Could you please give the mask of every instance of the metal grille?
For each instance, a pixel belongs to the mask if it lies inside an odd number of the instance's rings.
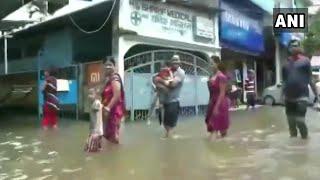
[[[175,54],[179,55],[182,62],[181,67],[186,73],[186,81],[185,84],[189,85],[182,90],[181,99],[182,102],[180,114],[182,117],[203,114],[206,110],[206,103],[198,104],[199,99],[202,95],[202,91],[204,91],[202,79],[209,76],[210,68],[208,61],[187,52],[170,50],[158,50],[154,51],[150,51],[138,54],[125,59],[125,84],[127,108],[130,120],[148,120],[149,108],[151,105],[154,94],[151,84],[151,76],[160,71],[162,62],[169,60]],[[201,85],[201,91],[200,89],[199,84]]]

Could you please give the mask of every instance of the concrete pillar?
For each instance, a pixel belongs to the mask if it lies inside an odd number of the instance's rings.
[[[248,69],[247,66],[246,61],[243,61],[242,66],[243,74],[242,78],[243,76],[242,80],[243,92],[243,98],[244,102],[247,102],[247,100],[245,88],[245,81],[247,77],[247,73]]]
[[[4,70],[5,74],[8,74],[8,56],[7,51],[8,53],[7,40],[6,33],[5,32],[3,33],[4,39]]]
[[[121,49],[120,37],[119,26],[120,2],[121,0],[120,1],[118,0],[116,3],[114,10],[113,18],[112,31],[112,56],[115,58],[116,62],[116,67],[118,72],[122,79],[124,79],[124,55],[122,55],[121,51],[120,53]]]
[[[276,76],[276,84],[282,83],[281,82],[281,66],[282,68],[281,63],[281,56],[279,39],[276,36],[275,41],[275,66],[276,74],[275,72]]]

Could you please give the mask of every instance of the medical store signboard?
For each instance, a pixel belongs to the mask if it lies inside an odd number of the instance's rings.
[[[215,33],[214,24],[214,20],[209,18],[209,14],[197,12],[187,8],[177,7],[156,1],[128,0],[124,0],[120,7],[119,25],[121,29],[134,31],[139,35],[149,37],[189,43],[209,46],[213,46],[215,40],[214,31]]]

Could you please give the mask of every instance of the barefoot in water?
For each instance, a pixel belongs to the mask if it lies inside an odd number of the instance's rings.
[[[219,135],[216,133],[210,133],[209,137],[209,141],[215,141],[215,140],[219,139]]]
[[[149,119],[147,122],[148,127],[150,124],[151,126],[151,121]]]
[[[213,133],[210,133],[208,137],[208,140],[211,141],[212,141],[213,137]]]
[[[48,126],[43,126],[43,128],[42,126],[43,130],[47,131],[48,130]]]

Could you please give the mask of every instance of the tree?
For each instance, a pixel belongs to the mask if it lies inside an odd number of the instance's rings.
[[[318,13],[311,18],[311,24],[310,24],[308,33],[306,34],[306,38],[303,42],[303,45],[307,55],[310,56],[311,56],[317,53],[317,54],[320,53],[320,10]]]

